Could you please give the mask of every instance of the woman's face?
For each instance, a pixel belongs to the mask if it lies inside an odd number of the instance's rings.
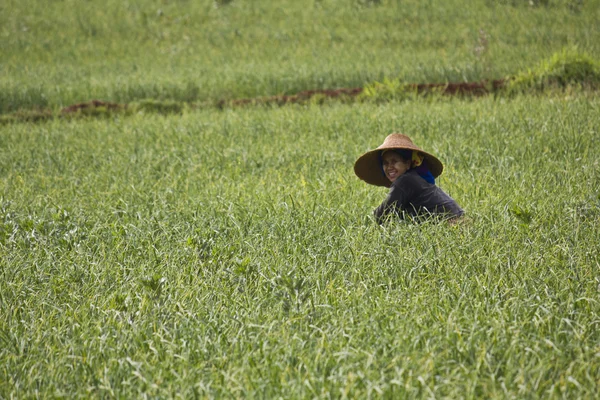
[[[383,163],[383,168],[385,175],[392,183],[399,177],[403,174],[410,169],[411,164],[411,160],[406,160],[394,151],[389,151],[384,153],[382,157]]]

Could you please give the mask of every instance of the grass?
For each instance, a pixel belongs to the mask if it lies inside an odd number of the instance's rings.
[[[299,105],[323,105],[338,102],[347,103],[360,102],[381,102],[417,100],[421,97],[427,97],[429,101],[435,101],[444,95],[471,98],[486,95],[492,95],[496,98],[512,96],[516,94],[529,94],[538,95],[544,93],[564,94],[585,91],[589,96],[600,87],[600,63],[588,55],[564,51],[555,54],[532,69],[531,68],[501,80],[476,82],[436,84],[411,84],[398,79],[385,79],[381,82],[376,81],[359,88],[317,91],[307,91],[288,96],[263,96],[255,98],[198,102],[186,102],[167,100],[146,99],[125,104],[109,103],[96,100],[69,106],[56,112],[46,109],[22,110],[0,116],[0,124],[24,122],[42,122],[57,118],[75,119],[93,117],[99,118],[122,117],[137,114],[157,113],[162,114],[180,114],[189,109],[199,109],[272,106]]]
[[[49,2],[6,0],[0,6],[0,113],[11,113],[23,109],[48,108],[55,111],[61,107],[94,99],[122,103],[151,99],[161,101],[195,102],[296,93],[303,90],[342,87],[358,87],[387,78],[413,83],[499,79],[534,65],[567,47],[600,59],[600,19],[598,1],[488,1],[465,5],[463,0],[441,1],[365,1],[319,0],[306,2],[188,1],[147,0],[134,2],[110,0],[101,3],[63,0]]]
[[[253,2],[237,0],[105,2],[6,0],[0,8],[0,398],[110,397],[361,398],[595,398],[600,390],[599,279],[600,166],[599,105],[595,91],[579,91],[582,80],[596,87],[600,54],[600,9],[598,1],[520,0],[486,1],[466,6],[464,1],[321,0],[306,2]],[[447,168],[437,183],[465,209],[469,220],[460,225],[391,223],[380,228],[370,215],[387,190],[367,186],[352,174],[355,159],[395,130],[409,134],[420,146],[441,158]],[[463,81],[502,78],[515,74],[511,96],[464,98],[407,95],[405,83]],[[306,89],[365,87],[375,101],[336,102],[317,96],[302,104],[230,108],[231,99],[293,94]],[[83,107],[71,118],[56,118],[63,106],[99,99],[99,107]]]
[[[508,86],[510,91],[528,92],[535,91],[542,91],[546,89],[564,88],[570,86],[578,86],[581,88],[586,88],[595,89],[600,88],[600,63],[586,54],[578,54],[565,51],[555,54],[551,59],[545,60],[537,67],[520,73],[511,79]]]
[[[188,397],[311,398],[316,397],[595,398],[599,383],[598,226],[600,216],[598,116],[599,100],[590,94],[564,93],[537,97],[416,100],[412,102],[314,105],[224,110],[183,110],[181,115],[138,114],[76,121],[51,120],[44,124],[13,124],[0,127],[0,261],[0,397]],[[385,195],[385,190],[364,185],[352,173],[352,164],[361,153],[379,144],[390,131],[402,131],[443,160],[447,168],[438,183],[468,212],[470,223],[462,225],[394,223],[380,228],[369,216]]]

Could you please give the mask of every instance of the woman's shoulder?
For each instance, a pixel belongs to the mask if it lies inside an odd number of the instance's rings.
[[[403,174],[394,181],[392,185],[393,186],[419,185],[428,184],[417,172],[416,170],[412,169]]]

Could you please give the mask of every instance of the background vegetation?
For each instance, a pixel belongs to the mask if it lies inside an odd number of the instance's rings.
[[[408,0],[366,0],[262,1],[164,0],[127,2],[112,0],[102,2],[69,0],[5,0],[0,6],[0,112],[10,112],[23,108],[47,107],[54,108],[97,98],[105,101],[126,102],[148,98],[159,100],[197,101],[293,93],[307,89],[359,86],[388,77],[410,82],[468,81],[501,78],[537,64],[563,48],[575,48],[600,60],[600,4],[598,0],[483,1],[466,3],[462,0],[432,1]]]

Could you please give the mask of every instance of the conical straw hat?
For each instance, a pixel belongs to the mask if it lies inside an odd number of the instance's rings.
[[[443,172],[443,165],[439,159],[416,146],[408,136],[398,133],[392,133],[386,137],[382,145],[360,156],[354,165],[354,171],[359,178],[372,185],[390,187],[391,183],[386,177],[382,170],[381,159],[381,154],[384,150],[393,149],[401,149],[414,150],[420,152],[424,157],[424,164],[435,178]]]

